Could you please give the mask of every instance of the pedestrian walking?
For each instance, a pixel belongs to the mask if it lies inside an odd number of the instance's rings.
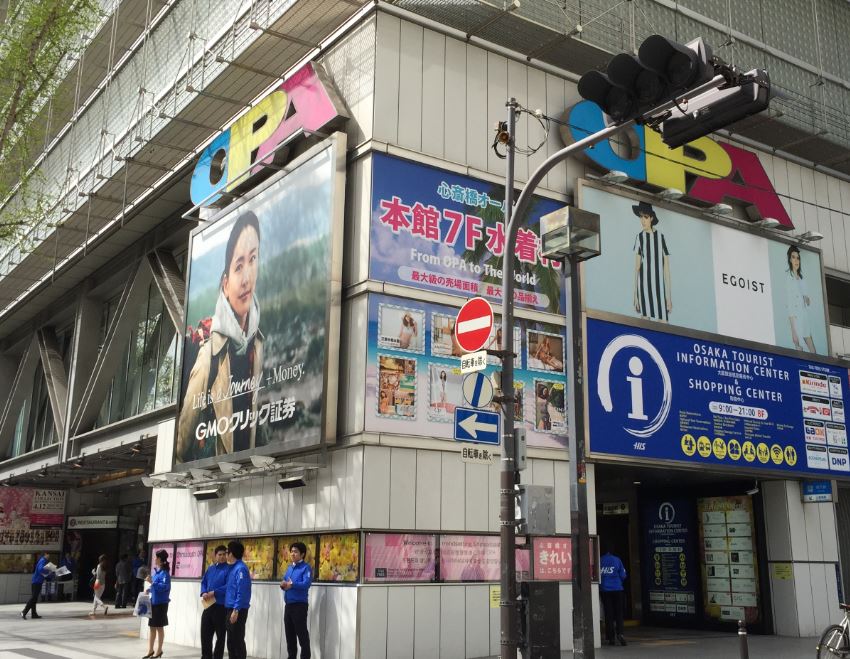
[[[301,648],[301,659],[310,659],[311,655],[310,640],[307,622],[308,616],[308,594],[313,578],[311,566],[305,561],[307,550],[306,545],[301,542],[295,542],[289,546],[291,562],[287,569],[280,587],[284,591],[283,595],[285,604],[284,613],[284,627],[287,646],[288,659],[296,659],[298,644]]]
[[[247,655],[245,640],[245,628],[251,597],[251,578],[249,570],[242,560],[244,553],[244,546],[239,541],[232,541],[228,544],[227,553],[227,561],[231,567],[226,586],[225,607],[229,613],[227,619],[227,647],[229,659],[246,659]]]
[[[147,580],[150,585],[148,589],[151,597],[151,615],[149,622],[148,652],[142,659],[160,658],[163,653],[162,648],[164,640],[164,627],[169,625],[167,615],[171,588],[169,556],[167,550],[161,549],[155,553],[155,568],[153,574],[149,576]],[[156,640],[157,646],[156,653],[154,653],[154,646]]]
[[[133,590],[132,595],[134,599],[145,589],[145,582],[149,572],[147,565],[146,551],[141,550],[137,555],[132,562],[132,572],[134,579]]]
[[[132,567],[127,554],[122,554],[115,568],[116,584],[116,592],[115,609],[121,609],[126,608],[130,595],[130,590],[132,586],[132,581],[134,576],[132,572]]]
[[[616,638],[622,646],[627,645],[623,632],[624,624],[624,591],[623,582],[628,576],[620,558],[613,553],[612,548],[608,547],[606,552],[600,559],[600,589],[605,617],[606,639],[609,645],[615,645],[615,631]]]
[[[63,583],[59,584],[60,590],[60,600],[73,600],[76,594],[77,588],[77,563],[70,552],[65,552],[64,556],[60,562],[60,567],[64,567],[68,570],[68,574],[63,579]]]
[[[31,581],[31,595],[24,608],[21,614],[22,619],[26,619],[27,614],[31,611],[31,619],[37,619],[42,618],[37,613],[37,602],[42,589],[42,585],[46,579],[50,578],[50,571],[45,567],[48,563],[48,551],[43,551],[34,568]]]
[[[224,545],[220,545],[215,548],[214,561],[208,568],[202,579],[200,594],[204,608],[201,618],[201,641],[202,659],[222,659],[224,654],[226,634],[227,612],[225,605],[227,582],[231,568],[227,560],[227,549]],[[213,648],[213,639],[215,635],[215,644]]]
[[[102,607],[104,616],[108,614],[108,607],[101,599],[106,587],[107,567],[107,556],[103,554],[99,556],[97,565],[92,571],[93,580],[92,584],[93,592],[93,607],[90,615],[95,616],[98,606]]]

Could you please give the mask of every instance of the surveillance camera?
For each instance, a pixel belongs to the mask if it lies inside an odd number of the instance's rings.
[[[241,470],[241,465],[237,463],[226,462],[224,461],[219,461],[217,464],[221,472],[225,474],[235,474]]]
[[[181,484],[185,482],[185,473],[176,473],[170,472],[165,474],[164,475],[166,481],[170,484]]]
[[[275,462],[275,458],[270,456],[256,455],[252,455],[250,459],[254,466],[258,468],[268,468],[273,466]]]
[[[746,493],[749,496],[753,496],[759,493],[759,489],[758,486],[752,488],[747,490]]]

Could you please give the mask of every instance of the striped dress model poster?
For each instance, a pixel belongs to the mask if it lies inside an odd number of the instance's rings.
[[[658,221],[655,211],[649,203],[642,202],[632,209],[641,220],[642,230],[637,234],[634,245],[635,262],[634,305],[637,312],[643,317],[664,322],[669,321],[669,311],[671,307],[670,275],[669,268],[669,252],[664,235],[654,228]]]

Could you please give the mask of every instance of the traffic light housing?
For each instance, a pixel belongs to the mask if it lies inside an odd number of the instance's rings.
[[[714,74],[711,51],[700,37],[684,46],[659,35],[652,35],[641,44],[637,57],[624,53],[618,54],[609,62],[606,72],[592,71],[582,76],[578,84],[579,94],[587,100],[595,102],[616,123],[639,118],[656,107],[685,93],[690,90],[711,80]]]
[[[743,75],[741,84],[708,92],[689,101],[686,115],[674,109],[672,115],[663,121],[661,132],[663,141],[668,147],[673,148],[680,146],[744,118],[767,109],[770,97],[770,79],[766,70],[755,69]]]

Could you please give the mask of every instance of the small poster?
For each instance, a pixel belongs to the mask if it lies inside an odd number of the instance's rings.
[[[433,581],[435,577],[435,560],[436,536],[432,534],[393,534],[367,533],[365,541],[364,564],[364,580],[372,582],[390,581],[421,582]]]
[[[203,572],[204,546],[203,540],[191,542],[177,543],[175,549],[173,563],[173,576],[177,578],[200,578]]]

